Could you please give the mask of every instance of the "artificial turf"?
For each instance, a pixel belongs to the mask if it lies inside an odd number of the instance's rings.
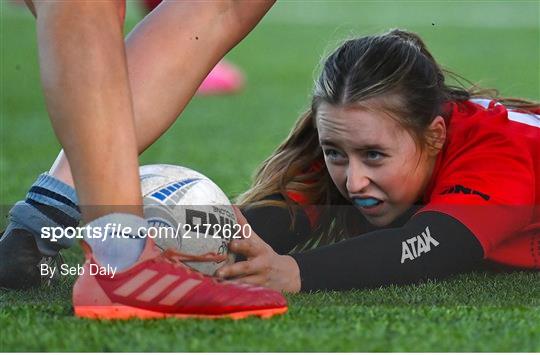
[[[296,118],[309,104],[309,93],[319,59],[345,37],[376,33],[395,27],[407,28],[420,34],[443,65],[485,86],[497,87],[506,95],[540,99],[540,6],[538,1],[400,2],[284,2],[278,4],[246,40],[230,53],[228,58],[244,70],[248,80],[246,90],[235,96],[195,98],[169,132],[141,157],[141,164],[168,163],[189,166],[211,177],[232,198],[247,188],[254,169],[286,135]],[[443,281],[410,286],[348,292],[289,295],[290,310],[287,315],[268,320],[250,319],[239,321],[165,320],[100,322],[77,319],[72,315],[70,295],[73,278],[65,278],[57,285],[31,291],[0,291],[0,351],[540,351],[540,276],[534,272],[507,273],[478,272]],[[7,207],[23,197],[26,190],[38,174],[48,169],[59,148],[48,122],[39,82],[34,21],[28,13],[0,0],[0,201],[4,215]],[[127,29],[131,28],[139,16],[135,3],[129,2]],[[82,260],[80,250],[76,248],[66,252],[67,261],[74,264]]]

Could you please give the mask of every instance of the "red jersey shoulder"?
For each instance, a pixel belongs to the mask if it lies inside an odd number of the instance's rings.
[[[517,193],[515,189],[522,185],[534,186],[534,176],[540,176],[540,149],[538,145],[540,138],[540,116],[509,111],[503,105],[487,100],[477,100],[460,103],[453,103],[447,131],[447,141],[443,150],[439,155],[431,183],[426,195],[429,200],[436,198],[437,194],[460,193],[466,195],[473,195],[486,201],[495,198],[494,202],[516,204],[531,202],[528,196]],[[504,194],[503,182],[514,188],[513,194]]]
[[[439,155],[430,185],[425,195],[426,206],[423,210],[435,210],[446,213],[459,220],[471,230],[483,245],[485,251],[490,249],[540,217],[535,215],[534,205],[540,204],[540,179],[535,177],[540,175],[540,150],[537,145],[540,140],[540,117],[532,114],[512,111],[494,101],[486,100],[472,100],[467,102],[450,104],[451,114],[447,130],[447,142],[443,150]]]

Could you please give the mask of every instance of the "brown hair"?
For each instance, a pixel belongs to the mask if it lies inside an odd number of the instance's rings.
[[[499,94],[494,90],[486,90],[473,86],[466,90],[462,82],[470,83],[461,77],[441,68],[417,34],[396,29],[381,35],[369,36],[347,40],[324,60],[321,73],[315,83],[310,109],[299,118],[289,135],[263,163],[256,173],[252,187],[238,198],[238,202],[244,207],[250,208],[263,205],[276,205],[287,206],[294,215],[297,205],[290,200],[286,192],[297,192],[306,198],[305,204],[319,205],[321,212],[317,233],[311,241],[320,240],[324,244],[345,238],[361,231],[358,214],[341,195],[333,183],[324,164],[323,154],[319,143],[316,122],[317,109],[321,103],[339,106],[346,106],[373,98],[396,97],[397,100],[384,100],[384,109],[410,132],[421,147],[427,143],[425,132],[432,120],[439,115],[448,120],[448,113],[443,112],[444,102],[462,102],[474,97],[495,98]],[[523,99],[498,99],[509,107],[528,108],[539,106]],[[266,196],[280,192],[287,202],[264,200]],[[447,77],[454,79],[458,85],[451,85],[446,82]]]

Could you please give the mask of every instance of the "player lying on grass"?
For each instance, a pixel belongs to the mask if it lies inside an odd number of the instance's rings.
[[[41,228],[47,226],[76,226],[81,219],[93,230],[106,231],[106,226],[113,222],[136,231],[148,225],[142,217],[142,204],[137,155],[169,127],[192,96],[203,79],[223,55],[248,33],[272,5],[273,1],[228,1],[210,2],[172,1],[163,3],[134,30],[124,46],[122,31],[125,11],[125,1],[108,0],[96,1],[26,1],[36,18],[41,78],[48,111],[55,131],[71,163],[61,154],[51,172],[40,176],[24,200],[17,203],[10,212],[10,224],[0,240],[0,287],[21,288],[39,284],[39,264],[41,256],[53,256],[67,243],[45,243],[40,236]],[[106,236],[101,238],[85,235],[85,249],[87,262],[117,270],[114,276],[84,274],[78,277],[73,293],[74,310],[78,316],[108,318],[177,316],[216,317],[227,316],[239,318],[249,315],[269,316],[287,311],[286,301],[280,293],[268,289],[224,282],[194,272],[182,263],[187,257],[168,251],[162,253],[146,235],[132,235],[127,238]],[[74,180],[77,192],[71,187]]]
[[[531,180],[532,173],[526,177],[509,172],[511,167],[522,171],[527,158],[509,158],[507,151],[500,153],[501,144],[514,153],[515,139],[502,133],[511,131],[519,137],[538,136],[536,117],[510,112],[500,104],[487,109],[468,101],[473,93],[446,86],[442,72],[420,40],[412,34],[397,32],[379,37],[370,37],[348,42],[327,61],[314,97],[312,110],[303,117],[289,138],[260,171],[255,187],[240,200],[248,207],[247,218],[268,244],[254,238],[232,245],[236,251],[247,255],[248,261],[222,270],[222,276],[239,278],[245,282],[262,283],[281,290],[339,289],[416,281],[431,277],[440,277],[471,269],[482,257],[520,266],[535,267],[534,257],[523,248],[533,240],[527,236],[538,216],[533,209],[538,197],[524,191],[539,183]],[[290,220],[286,209],[273,207],[284,197],[292,208],[294,201],[306,207],[296,211],[295,230],[289,233]],[[347,241],[288,256],[281,255],[310,240],[317,244],[329,244],[347,237]],[[159,135],[158,116],[150,125],[145,120],[150,114],[140,118],[136,124],[152,128],[150,138],[140,134],[143,148]],[[494,114],[500,127],[495,131],[475,128]],[[485,224],[494,229],[487,234],[473,222],[487,217],[505,225]],[[534,147],[525,138],[520,145],[524,157],[531,156]],[[59,166],[64,167],[64,181],[70,182],[69,167],[63,157]],[[515,192],[499,191],[499,184],[512,189],[514,183],[522,187]],[[493,142],[474,135],[485,132],[488,136],[503,135]],[[422,212],[414,216],[416,201],[427,203]],[[507,215],[507,205],[525,208],[518,213]],[[505,256],[518,255],[519,264],[501,259]],[[135,107],[144,103],[140,95],[134,95]],[[512,106],[534,107],[525,103],[508,102]],[[283,226],[279,231],[266,226]],[[466,149],[456,153],[456,146]],[[519,252],[505,252],[508,247]],[[468,139],[462,145],[461,136]],[[440,212],[428,212],[438,207]],[[360,237],[350,237],[371,231]],[[319,133],[324,139],[320,145]]]
[[[332,289],[339,290],[416,282],[428,279],[438,279],[478,268],[483,260],[505,266],[540,269],[540,118],[539,104],[518,100],[488,100],[489,93],[463,89],[447,84],[448,73],[442,70],[419,37],[409,32],[395,30],[386,34],[347,40],[327,58],[315,86],[310,109],[297,121],[289,136],[265,162],[257,173],[254,184],[240,199],[253,229],[262,237],[231,241],[230,250],[247,256],[247,260],[217,270],[220,276],[292,292]],[[308,245],[316,248],[286,255],[293,249]],[[294,212],[293,220],[286,206]]]

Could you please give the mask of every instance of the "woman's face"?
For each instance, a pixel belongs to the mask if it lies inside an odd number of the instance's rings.
[[[422,195],[431,177],[436,155],[419,149],[410,133],[384,112],[357,107],[338,107],[323,103],[317,109],[317,124],[319,139],[324,155],[327,168],[333,181],[343,196],[353,203],[371,224],[382,227],[389,224],[413,205]],[[442,122],[444,132],[444,121],[438,116]]]

